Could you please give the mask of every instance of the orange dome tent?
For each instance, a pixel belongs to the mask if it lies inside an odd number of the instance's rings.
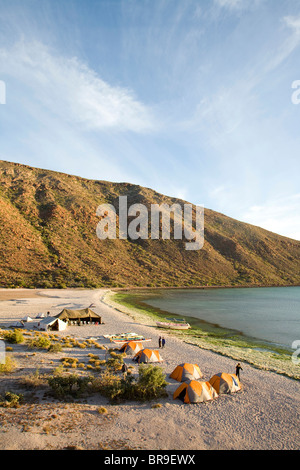
[[[134,356],[133,360],[138,362],[139,363],[143,362],[144,363],[149,363],[162,362],[162,359],[158,350],[142,349]]]
[[[233,374],[223,373],[218,373],[213,376],[209,381],[209,382],[214,388],[218,394],[227,393],[233,393],[241,389],[240,383],[238,378],[237,376]]]
[[[198,365],[196,364],[185,363],[178,365],[170,375],[170,378],[174,379],[180,382],[183,382],[189,380],[195,380],[199,379],[203,377],[203,375]]]
[[[141,349],[142,351],[142,346],[140,343],[132,341],[128,341],[130,342],[126,342],[119,350],[120,352],[124,352],[129,355],[133,355],[137,354]]]
[[[183,403],[196,403],[208,401],[218,397],[218,395],[216,391],[209,382],[201,382],[194,380],[190,380],[192,381],[182,383],[173,394],[173,399],[179,399],[183,401]]]

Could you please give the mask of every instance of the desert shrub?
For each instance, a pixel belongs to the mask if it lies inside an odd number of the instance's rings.
[[[61,352],[62,350],[62,345],[59,343],[51,343],[48,349],[49,352],[58,353],[56,352]]]
[[[61,360],[63,364],[63,366],[69,368],[67,367],[75,368],[77,367],[78,359],[76,358],[68,357],[64,357],[66,358],[61,358]]]
[[[47,336],[43,335],[36,335],[36,336],[30,339],[29,339],[27,343],[30,348],[43,349],[49,349],[49,348],[51,345],[51,341]]]
[[[167,383],[165,380],[165,376],[161,368],[157,366],[147,365],[141,365],[139,368],[139,375],[136,380],[133,375],[129,374],[125,377],[117,376],[113,374],[111,369],[107,368],[101,375],[93,380],[93,385],[94,389],[111,400],[113,402],[119,402],[123,400],[132,400],[145,401],[167,396],[165,389]]]
[[[141,397],[145,393],[149,399],[150,396],[154,398],[160,396],[162,391],[164,391],[167,384],[163,370],[158,366],[147,365],[141,364],[139,368],[139,376],[137,384],[137,388]]]
[[[20,384],[24,386],[25,388],[30,389],[36,389],[41,388],[47,385],[47,380],[45,376],[40,374],[39,369],[38,369],[33,373],[25,376],[20,379]]]
[[[18,408],[23,400],[23,395],[21,394],[16,394],[8,391],[7,393],[6,391],[4,397],[0,396],[0,405],[1,407],[10,408]]]
[[[8,342],[14,344],[19,344],[23,342],[24,342],[24,337],[21,331],[17,329],[12,330],[14,331],[5,331],[4,334],[4,339]]]
[[[60,398],[64,398],[68,396],[75,397],[79,397],[85,393],[88,389],[88,385],[91,381],[91,377],[82,377],[76,374],[69,375],[53,375],[48,378],[48,383],[53,392],[56,397]]]
[[[107,409],[105,407],[101,406],[97,408],[97,412],[100,414],[105,414],[107,413]]]
[[[99,359],[99,356],[91,353],[90,354],[89,352],[88,357],[95,359]]]
[[[5,358],[5,362],[4,364],[0,364],[0,373],[4,374],[8,374],[12,373],[16,369],[17,365],[15,361],[10,356],[6,356]]]
[[[53,375],[60,375],[64,372],[63,365],[64,364],[60,364],[59,366],[53,369]]]
[[[100,376],[93,378],[92,385],[92,390],[97,393],[99,393],[104,396],[111,399],[115,398],[115,394],[118,394],[117,390],[119,387],[119,383],[121,379],[120,377],[113,374],[111,370],[105,369]]]
[[[118,354],[114,352],[110,349],[109,351],[110,357],[106,362],[106,367],[110,370],[116,372],[121,370],[124,362],[124,360],[123,360],[126,355],[127,354]]]

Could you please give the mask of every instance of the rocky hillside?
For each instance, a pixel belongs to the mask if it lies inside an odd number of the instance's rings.
[[[118,195],[127,195],[129,204],[135,202],[147,205],[164,202],[170,205],[175,202],[184,203],[182,201],[159,194],[150,189],[131,184],[89,180],[79,177],[8,162],[0,161],[0,287],[49,287],[154,286],[252,285],[300,285],[299,259],[300,247],[299,242],[235,220],[205,208],[205,240],[203,248],[198,251],[186,251],[182,240],[100,240],[96,235],[96,227],[99,221],[96,212],[98,205],[106,202],[118,206]]]

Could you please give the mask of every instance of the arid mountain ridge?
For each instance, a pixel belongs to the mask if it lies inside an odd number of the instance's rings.
[[[149,207],[153,203],[171,205],[176,202],[182,205],[186,202],[160,194],[151,189],[132,184],[90,180],[76,176],[4,161],[0,161],[0,287],[36,287],[40,288],[89,287],[165,287],[285,285],[300,285],[300,242],[236,220],[209,209],[205,209],[204,247],[197,251],[187,251],[184,247],[184,240],[118,240],[100,240],[95,233],[99,219],[96,215],[97,206],[104,203],[113,204],[117,209],[119,195],[128,196],[128,204],[141,203]]]

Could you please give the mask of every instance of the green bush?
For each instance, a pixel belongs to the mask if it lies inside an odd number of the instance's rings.
[[[10,356],[6,356],[4,364],[0,364],[0,374],[8,374],[12,373],[16,369],[17,365],[15,361]]]
[[[19,344],[25,341],[22,333],[20,330],[16,329],[13,330],[15,331],[5,331],[4,334],[4,339],[8,342],[14,344]]]
[[[161,368],[157,366],[147,365],[141,365],[139,368],[139,375],[137,380],[130,374],[123,378],[113,375],[111,370],[109,368],[98,377],[93,380],[94,389],[111,400],[113,402],[118,402],[124,400],[132,400],[145,401],[167,396],[165,389],[167,383],[165,380],[165,376]]]
[[[43,335],[39,335],[35,337],[28,340],[28,345],[30,348],[45,349],[49,349],[51,345],[51,340],[47,337]]]
[[[23,400],[23,395],[21,394],[15,394],[11,392],[6,392],[3,398],[0,395],[0,405],[1,407],[10,408],[18,408]]]
[[[49,352],[58,353],[56,352],[61,352],[62,350],[62,345],[59,343],[51,343],[48,349]]]
[[[136,386],[136,392],[141,399],[146,398],[155,398],[166,395],[165,388],[167,384],[163,370],[158,366],[147,365],[141,364],[139,368],[139,377]]]
[[[82,377],[75,374],[69,375],[54,375],[48,378],[48,383],[54,393],[55,397],[62,398],[69,396],[74,397],[79,397],[87,391],[88,385],[91,381],[91,377]]]

